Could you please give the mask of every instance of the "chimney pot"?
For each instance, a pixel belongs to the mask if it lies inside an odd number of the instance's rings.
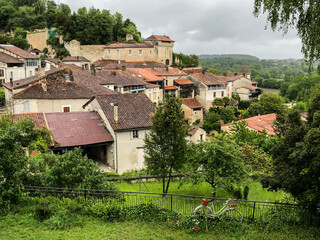
[[[42,81],[41,83],[43,91],[45,91],[46,93],[47,89],[47,85],[46,81]]]
[[[114,108],[114,122],[117,123],[119,122],[118,115],[118,103],[115,103],[113,104]]]
[[[111,74],[112,75],[116,75],[117,74],[116,71],[112,71]]]
[[[58,68],[62,67],[61,66],[61,62],[59,60],[58,62]]]

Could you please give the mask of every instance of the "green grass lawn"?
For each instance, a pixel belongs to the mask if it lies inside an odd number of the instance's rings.
[[[211,231],[206,232],[201,228],[199,233],[195,233],[190,229],[177,229],[168,223],[137,221],[114,222],[114,223],[107,222],[87,217],[82,217],[80,226],[73,227],[63,230],[52,230],[45,224],[34,219],[31,212],[27,213],[8,214],[7,216],[0,216],[0,240],[20,240],[18,239],[28,240],[34,239],[39,240],[53,240],[57,239],[62,240],[80,240],[93,239],[97,240],[102,239],[169,239],[225,239],[254,239],[252,240],[275,239],[291,240],[300,239],[319,239],[320,233],[319,229],[315,229],[310,227],[284,227],[277,230],[270,228],[260,227],[253,224],[242,224],[241,226],[233,227],[226,225],[218,225]]]
[[[247,184],[250,190],[249,191],[248,200],[265,201],[267,200],[269,202],[279,201],[283,199],[289,195],[282,191],[274,192],[270,192],[263,188],[258,181],[248,181]],[[200,196],[212,196],[212,189],[209,184],[204,182],[197,185],[187,184],[183,184],[181,187],[179,181],[172,181],[169,188],[169,193],[178,194]],[[123,181],[115,183],[121,191],[151,192],[158,193],[162,193],[162,182],[158,181],[139,182],[135,183],[130,183]],[[218,189],[217,193],[217,197],[224,198],[232,198],[233,196],[229,193]]]

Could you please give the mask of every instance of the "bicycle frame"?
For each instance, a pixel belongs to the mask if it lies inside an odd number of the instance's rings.
[[[214,203],[212,203],[212,206],[208,206],[206,207],[210,208],[213,214],[213,217],[218,217],[223,214],[230,209],[232,208],[229,208],[228,204],[231,199],[228,199],[220,209],[216,212],[215,211],[214,207]]]

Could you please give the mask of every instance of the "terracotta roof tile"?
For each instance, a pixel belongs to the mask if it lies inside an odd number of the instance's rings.
[[[39,59],[39,57],[30,53],[29,52],[15,46],[11,45],[2,45],[4,44],[0,45],[0,48],[4,49],[13,53],[25,59]]]
[[[98,60],[93,64],[98,68],[107,69],[111,70],[118,69],[122,69],[123,65],[124,66],[127,68],[149,68],[153,67],[158,68],[164,68],[165,66],[164,64],[153,61],[124,61],[104,59],[100,59],[102,60]]]
[[[155,75],[153,70],[150,68],[134,68],[131,70],[137,73],[137,74],[142,76],[146,81],[151,81],[149,82],[156,81],[163,81],[164,79],[165,78]]]
[[[244,86],[244,88],[246,88],[250,90],[254,90],[259,89],[258,87],[247,85],[249,86]]]
[[[12,117],[14,122],[15,122],[22,119],[27,119],[32,121],[33,122],[34,122],[36,130],[37,129],[41,129],[39,128],[46,127],[47,129],[47,125],[44,113],[23,113],[19,114],[13,114]]]
[[[31,86],[20,92],[13,95],[12,98],[15,99],[89,99],[94,95],[92,92],[85,88],[73,82],[66,82],[62,83],[47,83],[47,91],[44,91],[41,83],[35,83]]]
[[[61,61],[63,62],[90,62],[89,60],[84,57],[80,56],[68,56]]]
[[[193,82],[191,80],[187,79],[175,79],[177,80],[173,80],[179,85],[193,85]]]
[[[153,48],[153,46],[149,44],[141,43],[130,44],[128,43],[115,43],[108,45],[104,48],[110,48],[114,49],[119,48]]]
[[[174,86],[167,86],[163,89],[168,90],[176,90],[178,89]]]
[[[130,86],[144,86],[147,84],[144,80],[128,71],[97,71],[97,76],[98,76],[102,79],[104,79],[99,83],[102,84],[114,84],[114,85],[119,87]]]
[[[193,98],[185,98],[183,99],[182,100],[183,104],[187,106],[192,109],[198,108],[202,108],[202,105],[198,102],[199,101]]]
[[[206,72],[205,74],[201,73],[197,73],[191,74],[192,76],[201,82],[208,86],[211,85],[223,85],[227,84],[227,78],[223,76],[217,76],[211,73]]]
[[[146,128],[150,128],[152,125],[151,117],[153,113],[154,107],[153,103],[149,99],[145,94],[117,94],[119,95],[96,96],[97,101],[103,110],[111,125],[114,130],[117,131],[132,129]],[[118,116],[119,120],[118,123],[115,123],[114,118],[114,108],[110,103],[118,103]]]
[[[21,61],[5,53],[1,52],[0,53],[0,62],[7,63],[23,64],[23,61]]]
[[[155,35],[151,35],[151,36],[145,39],[145,41],[152,40],[164,41],[169,42],[175,42],[175,41],[171,39],[167,36]]]
[[[163,68],[157,69],[159,68],[154,68],[153,70],[151,67],[152,72],[157,76],[188,76],[188,74],[187,74],[181,70],[177,68],[169,68],[168,70]]]

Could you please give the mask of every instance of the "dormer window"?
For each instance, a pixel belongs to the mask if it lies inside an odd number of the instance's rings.
[[[129,50],[129,55],[133,54],[132,53],[132,50]]]

